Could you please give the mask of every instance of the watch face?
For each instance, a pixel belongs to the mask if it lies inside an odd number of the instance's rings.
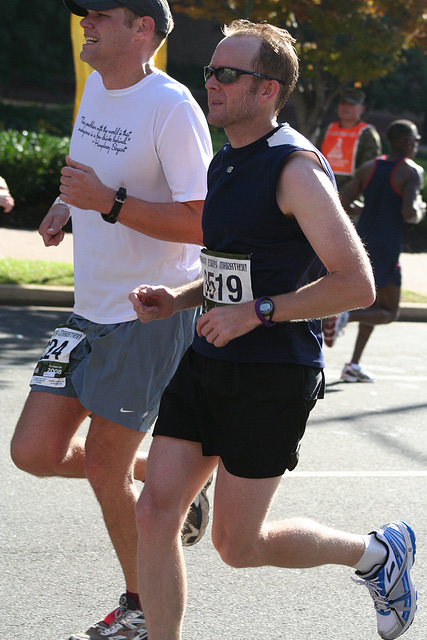
[[[127,194],[126,190],[125,189],[121,187],[117,192],[116,195],[116,201],[117,201],[123,204],[126,198]]]
[[[270,315],[273,311],[273,305],[271,301],[264,301],[260,303],[259,308],[262,315],[266,316]]]

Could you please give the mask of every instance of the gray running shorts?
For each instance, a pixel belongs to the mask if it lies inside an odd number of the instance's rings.
[[[147,432],[155,421],[162,393],[175,371],[183,354],[193,339],[194,327],[199,311],[194,309],[178,313],[167,319],[144,324],[137,320],[121,323],[104,325],[94,323],[72,313],[65,325],[86,334],[70,353],[63,387],[34,384],[34,375],[31,384],[31,390],[78,398],[81,404],[90,412],[137,431]],[[39,369],[40,362],[35,371]]]

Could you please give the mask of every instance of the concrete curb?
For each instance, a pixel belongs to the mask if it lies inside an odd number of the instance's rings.
[[[25,306],[44,306],[67,307],[73,307],[74,303],[74,291],[73,287],[59,287],[47,286],[25,285],[0,285],[0,305]]]
[[[74,304],[74,289],[71,287],[59,287],[26,285],[0,285],[0,305],[23,306],[28,306],[65,307],[72,308]],[[399,321],[415,322],[427,322],[427,304],[415,303],[401,303]]]

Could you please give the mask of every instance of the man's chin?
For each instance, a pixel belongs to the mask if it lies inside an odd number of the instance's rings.
[[[81,61],[85,62],[89,64],[91,63],[89,61],[91,57],[89,49],[90,45],[83,45],[82,49],[80,53],[80,57]]]
[[[218,114],[209,111],[207,116],[207,120],[210,125],[222,128],[225,126],[224,119]]]

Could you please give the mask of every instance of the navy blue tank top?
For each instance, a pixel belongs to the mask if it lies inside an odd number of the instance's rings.
[[[392,187],[392,179],[393,173],[400,164],[405,161],[403,157],[393,161],[389,161],[384,156],[376,158],[374,169],[363,192],[365,201],[364,208],[357,224],[357,231],[364,242],[374,266],[377,261],[388,261],[392,263],[397,263],[402,247],[402,240],[404,220],[402,214],[402,196]]]
[[[326,270],[314,251],[295,219],[284,215],[277,205],[276,190],[283,163],[290,154],[298,150],[312,151],[317,155],[326,173],[334,184],[333,174],[325,158],[308,140],[287,124],[283,124],[262,138],[246,147],[234,149],[227,143],[214,158],[208,172],[208,193],[204,207],[202,223],[204,244],[210,251],[250,255],[253,298],[275,295],[294,291],[326,274]],[[194,336],[193,348],[199,353],[218,359],[241,362],[281,362],[323,367],[321,320],[314,319],[306,322],[282,322],[270,328],[263,325],[219,348],[210,344],[202,337]]]

